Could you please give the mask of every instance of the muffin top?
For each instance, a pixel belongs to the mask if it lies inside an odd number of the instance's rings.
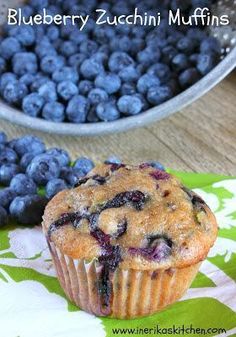
[[[164,171],[159,170],[145,163],[138,166],[131,166],[120,164],[104,164],[98,166],[85,177],[78,182],[78,186],[71,190],[62,191],[51,200],[46,208],[43,220],[43,228],[48,240],[52,242],[65,254],[73,258],[90,260],[96,258],[99,262],[108,264],[112,271],[118,266],[125,269],[137,269],[141,270],[173,267],[182,268],[198,262],[205,258],[217,235],[217,225],[213,214],[203,200],[193,192],[182,185],[178,179]]]

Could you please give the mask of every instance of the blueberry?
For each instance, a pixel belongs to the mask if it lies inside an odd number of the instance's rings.
[[[137,56],[138,62],[145,65],[146,66],[150,66],[148,65],[155,63],[153,62],[157,62],[160,58],[160,52],[158,48],[157,47],[155,51],[154,52],[152,48],[148,47],[142,51],[139,52]]]
[[[20,82],[21,83],[27,86],[30,86],[35,80],[35,75],[27,73],[25,75],[21,76],[19,80]]]
[[[33,225],[40,224],[42,220],[43,213],[47,203],[47,201],[46,197],[41,196],[37,195],[26,195],[28,196],[23,196],[17,197],[13,200],[10,206],[10,213],[13,218],[18,222],[22,224],[29,225]]]
[[[126,96],[122,96],[118,101],[117,105],[120,112],[126,115],[135,115],[141,112],[143,106],[142,102],[138,97],[130,95],[124,95]]]
[[[17,78],[15,74],[11,73],[5,73],[1,75],[0,80],[0,91],[2,95],[7,84],[17,82]]]
[[[128,203],[132,203],[130,204],[137,210],[142,210],[143,207],[145,202],[146,202],[146,198],[145,194],[138,190],[131,190],[133,191],[122,192],[116,195],[113,199],[109,200],[104,204],[103,209],[103,210],[111,208],[118,208],[123,206]],[[117,165],[115,164],[114,166],[122,167],[124,165]]]
[[[98,47],[97,43],[91,40],[86,40],[81,43],[79,48],[81,53],[84,54],[88,55],[86,56],[91,56],[93,54],[97,51]]]
[[[169,64],[169,63],[178,53],[177,49],[170,45],[167,46],[162,49],[162,62],[167,63],[165,64]]]
[[[157,36],[156,35],[153,39],[149,39],[149,41],[146,37],[146,43],[148,48],[152,48],[150,49],[154,52],[157,51],[157,54],[158,56],[162,48],[164,48],[168,45],[167,44],[166,36],[162,38],[161,39],[161,34]]]
[[[79,93],[82,95],[87,95],[93,88],[93,82],[92,82],[88,80],[83,80],[79,82],[79,87],[78,85]]]
[[[99,51],[95,53],[89,58],[99,63],[102,63],[103,65],[106,64],[107,60],[108,62],[108,57],[107,53]]]
[[[145,46],[145,42],[144,39],[140,38],[134,38],[133,37],[132,42],[130,46],[130,53],[133,55],[135,55],[142,50],[143,50],[144,46]]]
[[[88,97],[89,100],[92,105],[98,105],[98,104],[107,100],[108,100],[108,94],[103,90],[98,88],[94,88],[96,89],[93,89],[89,92]]]
[[[48,81],[44,83],[44,84],[40,86],[38,90],[38,94],[42,97],[43,97],[46,102],[53,102],[57,100],[57,95],[56,86],[54,82],[48,80]]]
[[[74,187],[75,185],[78,181],[79,177],[76,171],[76,170],[71,167],[63,167],[60,174],[60,178],[66,181],[66,182],[69,186]]]
[[[0,59],[0,74],[1,74],[5,72],[7,67],[6,62],[1,56]]]
[[[135,63],[134,61],[127,53],[123,52],[115,52],[111,54],[108,64],[110,71],[117,73],[121,71],[123,69],[131,65],[134,65]]]
[[[214,67],[216,65],[215,58],[212,54],[199,54],[198,58],[197,67],[198,70],[203,76],[210,72]]]
[[[44,8],[47,8],[49,4],[49,1],[47,0],[30,0],[30,5],[38,11]]]
[[[181,32],[173,29],[171,32],[171,34],[167,37],[166,42],[167,42],[166,46],[164,46],[165,48],[168,44],[172,45],[176,45],[179,40],[183,37],[184,37],[184,34]]]
[[[8,220],[8,216],[7,212],[4,208],[0,206],[0,227],[3,227],[7,224]]]
[[[118,157],[114,156],[109,156],[111,157],[108,157],[107,161],[106,159],[104,163],[107,164],[121,164],[122,162]]]
[[[95,123],[99,122],[99,119],[96,113],[96,106],[92,106],[89,111],[87,117],[87,122],[91,123]]]
[[[66,114],[69,121],[75,123],[82,123],[86,121],[86,119],[90,106],[88,99],[87,99],[83,96],[79,95],[75,95],[69,102],[66,110]]]
[[[75,54],[78,50],[78,48],[76,44],[72,41],[65,41],[61,44],[60,48],[60,52],[63,56],[68,57]]]
[[[156,63],[149,68],[147,72],[148,74],[153,75],[157,77],[158,77],[161,82],[166,82],[170,79],[171,75],[171,72],[169,66],[163,63]]]
[[[34,43],[36,38],[34,28],[28,25],[19,25],[21,26],[16,26],[12,29],[10,31],[10,35],[16,38],[21,44],[22,45],[26,47],[32,46]]]
[[[33,179],[37,185],[46,185],[51,179],[58,178],[60,174],[60,165],[57,159],[47,154],[42,154],[37,156],[31,161],[31,162],[27,168],[27,173],[29,177]]]
[[[191,2],[193,9],[198,8],[202,8],[206,7],[207,8],[211,8],[212,4],[212,1],[210,0],[191,0]]]
[[[35,78],[30,87],[31,91],[38,91],[39,88],[43,85],[49,81],[49,77],[48,77],[44,75],[41,74],[43,73],[38,73],[35,77]]]
[[[11,139],[11,140],[7,142],[6,146],[11,149],[14,150],[15,142],[16,144],[17,139]]]
[[[51,15],[55,16],[53,15],[59,14],[63,14],[61,6],[58,5],[60,4],[56,5],[58,4],[52,5],[50,4],[47,9],[48,9],[48,11]]]
[[[101,73],[104,72],[104,68],[101,62],[99,62],[93,59],[87,59],[81,64],[80,71],[84,78],[91,80],[95,79],[96,76]]]
[[[58,51],[59,50],[61,45],[62,45],[63,41],[63,39],[59,38],[58,39],[52,42],[51,43],[53,47],[56,51],[57,53]]]
[[[127,82],[132,82],[137,81],[140,75],[139,71],[133,66],[129,66],[127,67],[122,69],[119,73],[119,77],[120,77],[122,81]]]
[[[104,53],[108,56],[106,57],[109,58],[110,48],[108,44],[103,44],[98,50],[98,52]]]
[[[41,61],[40,66],[41,66],[41,70],[47,74],[52,74],[57,70],[61,69],[64,65],[64,59],[62,56],[52,55],[47,55],[49,56],[44,56]]]
[[[19,42],[16,38],[12,37],[7,37],[2,41],[0,45],[0,49],[1,57],[2,57],[7,60],[11,59],[12,56],[21,51],[21,46]]]
[[[105,26],[99,26],[94,30],[93,35],[93,37],[103,45],[107,44],[112,39],[115,37],[115,31],[111,28],[113,27]],[[101,6],[100,4],[100,8],[102,8]]]
[[[95,84],[98,88],[104,89],[108,94],[112,94],[118,92],[121,86],[121,81],[118,75],[110,73],[105,73],[107,74],[101,74],[96,77]]]
[[[30,153],[36,155],[43,153],[45,150],[45,146],[41,139],[38,138],[38,137],[31,135],[26,135],[16,140],[14,145],[14,149],[21,158],[25,153]]]
[[[4,164],[1,166],[0,167],[0,183],[4,185],[9,185],[10,182],[14,176],[21,172],[21,168],[17,165],[13,163],[8,163],[10,164]]]
[[[196,46],[196,44],[193,39],[191,39],[187,37],[184,37],[180,39],[177,43],[177,47],[179,51],[185,53],[189,54],[193,52],[194,52],[194,50]]]
[[[207,37],[206,31],[202,29],[198,28],[190,28],[187,33],[187,36],[191,39],[193,39],[201,42],[202,41]]]
[[[148,109],[149,108],[149,104],[144,96],[145,95],[139,94],[141,93],[138,93],[134,94],[134,96],[139,98],[141,101],[143,105],[143,106],[142,110],[144,111]]]
[[[70,100],[73,96],[78,94],[78,88],[76,84],[71,81],[63,81],[59,83],[57,87],[57,91],[59,96],[66,101]]]
[[[201,54],[202,53],[214,53],[220,55],[221,53],[221,47],[219,42],[216,38],[212,37],[208,37],[202,41],[200,47]]]
[[[116,51],[118,50],[123,52],[127,52],[128,53],[130,51],[132,44],[130,37],[126,36],[122,36],[122,37],[114,39],[113,38],[110,42],[110,47],[112,51]]]
[[[35,52],[40,59],[42,59],[47,56],[57,56],[57,53],[54,47],[50,42],[49,40],[46,39],[40,40],[39,44],[38,42],[35,48]]]
[[[45,102],[43,97],[36,93],[32,93],[28,95],[23,99],[23,101],[22,108],[25,114],[29,115],[30,116],[35,117],[39,116],[42,110],[43,106]]]
[[[139,26],[133,26],[132,29],[132,34],[134,37],[143,38],[145,37],[145,29],[144,31],[143,27]]]
[[[80,45],[82,42],[87,40],[88,38],[88,34],[84,33],[86,32],[80,32],[79,35],[77,30],[75,30],[70,33],[69,39],[78,45]]]
[[[130,83],[124,83],[122,86],[120,91],[122,96],[125,95],[132,95],[136,93],[136,86],[134,84]]]
[[[132,248],[134,247],[129,248],[129,251],[131,255],[140,255],[149,260],[159,262],[163,260],[164,259],[168,258],[171,253],[172,249],[172,241],[168,238],[162,237],[159,235],[154,238],[150,238],[148,247],[140,248]]]
[[[29,152],[30,153],[25,153],[22,157],[20,161],[20,166],[25,172],[28,166],[35,156],[34,154]]]
[[[13,191],[15,191],[17,195],[23,195],[36,194],[37,192],[37,187],[35,183],[31,178],[24,174],[20,173],[19,173],[11,180],[10,187]]]
[[[22,83],[18,81],[14,82],[9,82],[5,87],[3,93],[3,97],[6,101],[7,102],[11,104],[19,104],[22,100],[28,93],[28,90],[26,86]]]
[[[159,162],[155,161],[150,161],[148,162],[147,162],[150,166],[159,170],[164,171],[165,171],[165,167]]]
[[[166,85],[156,85],[158,86],[153,86],[149,88],[147,96],[148,101],[153,105],[158,105],[166,101],[172,97],[173,97],[173,93],[170,87]]]
[[[44,118],[47,120],[59,123],[59,122],[63,122],[65,118],[64,109],[65,111],[64,105],[58,102],[49,102],[47,103],[46,103],[43,109],[42,114],[43,118]]]
[[[33,9],[30,5],[26,5],[22,7],[22,12],[23,16],[28,18],[29,16],[33,15]]]
[[[13,72],[18,75],[21,76],[27,73],[35,74],[37,72],[38,68],[37,59],[35,54],[30,52],[19,52],[21,53],[17,53],[14,55],[12,60]]]
[[[43,25],[35,25],[34,27],[36,38],[36,44],[42,41],[45,37],[45,26]]]
[[[53,42],[54,41],[58,39],[60,35],[60,31],[59,31],[58,27],[51,25],[50,25],[47,30],[47,36],[49,39],[49,40]]]
[[[47,149],[46,153],[51,156],[55,157],[58,161],[61,167],[68,166],[70,164],[71,160],[68,153],[64,150],[59,148],[52,148],[48,150]]]
[[[176,0],[172,0],[170,4],[172,10],[175,11],[179,9],[183,10],[181,11],[186,11],[188,8],[190,4],[189,2]]]
[[[46,186],[46,197],[49,199],[53,198],[53,197],[61,191],[67,189],[68,187],[64,180],[60,179],[53,179],[48,182]]]
[[[183,70],[189,67],[189,63],[188,59],[186,55],[182,53],[177,54],[174,58],[173,57],[171,64],[172,62],[172,68],[176,71],[178,72]]]
[[[17,163],[18,159],[18,157],[15,151],[12,149],[8,147],[4,147],[6,148],[1,149],[0,154],[0,162],[1,164],[8,163]]]
[[[68,60],[68,62],[69,66],[73,67],[77,69],[82,64],[86,57],[87,56],[81,53],[76,53],[78,54],[71,55]],[[77,35],[79,35],[78,33]]]
[[[159,78],[154,75],[147,73],[149,74],[143,74],[145,75],[141,76],[137,84],[137,88],[139,92],[143,94],[147,93],[148,89],[153,86],[156,85],[157,87],[160,83],[160,82]]]
[[[179,82],[182,88],[185,89],[197,82],[200,78],[200,76],[196,68],[188,68],[180,74],[179,78]]]
[[[6,209],[8,209],[9,206],[13,199],[17,196],[15,191],[14,191],[10,188],[3,188],[5,189],[0,189],[0,206]]]
[[[84,157],[81,157],[77,159],[74,164],[74,169],[79,170],[83,176],[89,173],[94,167],[95,166],[92,160],[89,159]]]
[[[166,46],[167,46],[167,40],[164,36],[164,38],[161,38],[161,36],[156,36],[154,37],[149,39],[147,36],[146,40],[147,46],[152,47],[150,48],[154,48],[157,47],[161,49]]]
[[[100,120],[105,121],[112,121],[116,120],[120,118],[120,114],[116,106],[113,102],[101,102],[96,108],[96,113]]]
[[[57,70],[53,73],[52,78],[55,82],[70,81],[75,83],[78,82],[79,78],[78,74],[75,70],[74,68],[70,67],[62,67],[62,68]]]
[[[0,144],[6,144],[7,142],[7,136],[4,132],[0,132]]]
[[[66,39],[67,37],[68,39],[71,33],[72,32],[76,29],[75,28],[72,24],[72,21],[71,20],[67,20],[67,25],[62,25],[60,30],[60,34],[62,38]]]
[[[189,61],[190,61],[192,65],[196,66],[197,62],[198,62],[199,54],[197,53],[195,53],[189,56]]]

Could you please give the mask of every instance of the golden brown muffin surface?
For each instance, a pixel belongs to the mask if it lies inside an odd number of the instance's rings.
[[[143,270],[174,267],[181,268],[194,264],[204,259],[216,239],[217,227],[214,215],[200,197],[184,187],[174,176],[154,168],[147,164],[143,164],[138,167],[121,165],[104,165],[98,166],[84,179],[79,182],[79,187],[61,192],[50,201],[45,211],[43,223],[43,228],[48,238],[65,254],[75,259],[83,259],[90,260],[94,258],[106,259],[110,257],[111,269],[115,269],[118,264],[121,269],[136,269]]]

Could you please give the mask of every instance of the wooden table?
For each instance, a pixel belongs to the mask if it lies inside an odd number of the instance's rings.
[[[116,134],[93,138],[81,138],[65,137],[49,134],[45,134],[10,124],[0,119],[0,129],[4,130],[10,138],[17,137],[29,133],[33,133],[43,138],[48,146],[58,146],[67,149],[71,154],[73,158],[83,155],[91,157],[95,160],[103,160],[112,154],[119,156],[124,162],[133,163],[149,160],[159,160],[165,165],[174,169],[178,170],[198,172],[207,172],[230,175],[236,175],[236,73],[235,71],[205,96],[187,108],[171,117],[150,126],[120,134]]]

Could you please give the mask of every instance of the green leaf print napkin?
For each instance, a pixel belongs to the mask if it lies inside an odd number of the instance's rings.
[[[81,311],[68,301],[58,283],[43,234],[40,227],[23,227],[13,224],[0,230],[0,337],[81,337],[144,336],[164,336],[168,335],[191,336],[236,336],[236,178],[206,174],[183,173],[171,171],[176,175],[188,186],[201,195],[215,213],[220,228],[218,238],[214,246],[209,253],[207,260],[203,262],[199,272],[191,287],[181,300],[164,311],[145,318],[129,320],[119,320],[107,318],[98,318]]]

